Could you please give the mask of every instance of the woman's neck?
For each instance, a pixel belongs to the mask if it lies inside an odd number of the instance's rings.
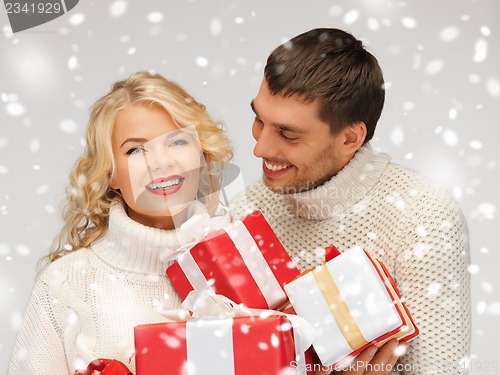
[[[188,214],[188,207],[177,214],[172,216],[166,215],[162,215],[155,212],[152,214],[143,214],[127,209],[127,215],[133,220],[143,225],[150,227],[166,230],[170,230],[174,229],[179,228],[182,223],[186,221]]]

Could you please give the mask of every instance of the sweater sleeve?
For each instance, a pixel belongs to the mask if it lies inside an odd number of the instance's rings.
[[[465,220],[458,206],[446,191],[435,192],[421,193],[410,213],[402,235],[405,239],[400,252],[395,260],[395,270],[396,282],[406,300],[409,309],[420,331],[420,336],[411,341],[406,355],[400,358],[401,374],[440,375],[466,374],[464,367],[470,350],[471,320],[470,276],[467,268],[470,262],[469,253],[468,231]]]
[[[9,365],[8,375],[66,375],[70,374],[67,363],[63,345],[55,320],[53,312],[51,308],[51,303],[57,303],[57,300],[50,300],[48,285],[41,281],[38,281],[33,291],[30,299],[19,331],[14,345]]]

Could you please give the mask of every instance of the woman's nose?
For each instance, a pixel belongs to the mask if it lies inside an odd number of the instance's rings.
[[[159,150],[154,150],[148,153],[149,162],[150,166],[153,170],[167,169],[175,164],[176,160],[175,156],[170,150],[166,149],[157,149]]]

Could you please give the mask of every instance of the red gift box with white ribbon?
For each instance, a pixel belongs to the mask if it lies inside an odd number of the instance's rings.
[[[234,221],[222,229],[214,231],[182,254],[175,263],[168,267],[166,272],[178,294],[183,300],[191,290],[211,289],[217,294],[223,295],[238,303],[254,308],[271,309],[277,308],[287,301],[287,297],[284,291],[284,285],[299,275],[299,271],[287,253],[260,211],[256,211],[241,220]]]
[[[311,326],[302,318],[268,310],[249,309],[243,306],[237,306],[226,298],[209,291],[191,293],[182,304],[190,306],[187,310],[171,310],[164,313],[168,318],[179,321],[136,326],[134,330],[136,354],[136,375],[182,374],[187,375],[209,374],[226,375],[293,375],[313,375],[311,352],[306,350],[311,344],[314,332]]]
[[[325,264],[307,272],[285,286],[285,290],[296,313],[308,321],[316,329],[316,336],[313,342],[313,347],[323,365],[328,366],[340,366],[353,358],[370,345],[381,345],[394,338],[404,341],[408,341],[416,337],[419,332],[391,276],[383,264],[372,257],[359,246],[355,246],[332,259]]]

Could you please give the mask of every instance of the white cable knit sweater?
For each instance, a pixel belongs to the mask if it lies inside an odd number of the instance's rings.
[[[160,254],[167,248],[177,248],[177,230],[168,231],[144,226],[130,219],[121,205],[111,207],[108,232],[88,249],[81,249],[64,256],[46,267],[39,276],[33,291],[13,350],[8,375],[72,375],[75,369],[85,369],[89,362],[99,357],[120,360],[135,373],[135,361],[128,362],[134,351],[133,327],[140,324],[167,321],[158,311],[162,308],[179,308],[181,301],[164,273],[167,265],[160,262]]]
[[[337,175],[320,187],[303,193],[288,195],[274,194],[261,181],[251,186],[244,193],[236,198],[231,207],[234,218],[238,219],[257,209],[261,210],[280,240],[302,271],[323,263],[323,248],[335,244],[341,252],[358,244],[384,263],[394,278],[420,331],[420,336],[412,341],[406,355],[399,359],[400,374],[437,374],[448,375],[464,373],[462,360],[469,355],[471,327],[470,312],[470,279],[467,269],[469,262],[469,249],[466,223],[457,205],[446,191],[413,172],[400,166],[391,163],[387,155],[375,153],[369,145],[364,145]]]

